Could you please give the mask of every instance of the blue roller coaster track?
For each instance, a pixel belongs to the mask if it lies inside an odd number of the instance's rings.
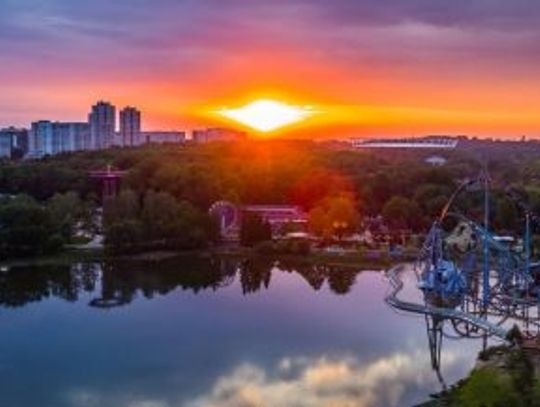
[[[438,326],[448,320],[454,331],[449,337],[476,336],[486,336],[506,339],[511,324],[518,325],[526,336],[537,336],[540,329],[540,285],[537,277],[539,265],[531,262],[531,222],[537,222],[537,218],[516,195],[511,189],[506,188],[506,194],[524,214],[523,250],[517,251],[490,231],[490,188],[491,180],[485,167],[477,178],[463,183],[450,198],[438,217],[431,226],[413,269],[416,275],[417,287],[423,295],[423,302],[408,302],[398,298],[403,286],[402,276],[407,267],[397,266],[386,273],[392,288],[385,301],[394,308],[408,312],[424,315],[437,321]],[[483,224],[460,213],[454,207],[459,196],[468,190],[478,186],[483,190]],[[450,232],[445,229],[449,223],[454,226]]]

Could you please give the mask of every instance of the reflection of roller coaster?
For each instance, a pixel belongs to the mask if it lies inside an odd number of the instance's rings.
[[[417,286],[423,294],[423,302],[408,302],[399,298],[400,291],[405,287],[401,277],[407,268],[400,265],[387,272],[392,289],[385,301],[394,308],[408,312],[425,315],[433,367],[438,370],[440,359],[440,349],[443,336],[450,338],[484,338],[484,345],[489,337],[507,340],[509,329],[516,324],[525,338],[536,339],[540,330],[540,276],[538,264],[532,264],[530,259],[531,223],[537,219],[514,194],[507,194],[520,210],[524,212],[525,231],[521,251],[490,232],[490,181],[485,170],[478,179],[464,183],[453,195],[430,229],[413,269],[417,280]],[[479,186],[483,192],[484,216],[482,225],[455,210],[455,202],[460,194]]]

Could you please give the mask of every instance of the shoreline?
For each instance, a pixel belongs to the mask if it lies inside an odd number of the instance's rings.
[[[415,253],[409,252],[400,256],[392,256],[383,251],[364,253],[347,253],[339,254],[319,252],[314,252],[307,254],[275,253],[270,254],[260,253],[253,248],[239,247],[232,248],[220,247],[188,251],[153,251],[134,254],[110,255],[104,249],[82,250],[70,249],[54,255],[7,259],[0,261],[0,267],[16,267],[67,264],[78,261],[87,262],[114,261],[132,261],[155,262],[190,256],[211,256],[242,259],[248,260],[253,259],[288,262],[303,265],[323,264],[330,267],[348,268],[367,267],[379,268],[384,267],[389,267],[392,263],[414,261]]]

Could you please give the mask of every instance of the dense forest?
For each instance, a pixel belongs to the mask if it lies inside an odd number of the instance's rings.
[[[41,241],[35,253],[47,252],[71,240],[74,227],[88,218],[88,212],[101,205],[98,185],[89,179],[87,172],[109,166],[128,172],[122,183],[122,191],[114,202],[104,202],[104,224],[108,244],[114,247],[127,241],[135,247],[145,244],[175,248],[201,247],[216,240],[216,226],[207,216],[209,206],[218,199],[247,204],[267,203],[300,205],[313,216],[313,230],[325,234],[323,219],[327,214],[354,210],[354,220],[348,233],[358,229],[364,219],[382,216],[388,228],[423,233],[455,190],[464,180],[476,177],[487,161],[491,180],[491,214],[493,225],[504,232],[515,232],[521,228],[521,211],[525,205],[540,214],[540,186],[538,180],[540,161],[535,148],[527,148],[528,143],[508,143],[510,148],[503,148],[499,142],[485,142],[481,154],[473,148],[460,148],[449,151],[354,151],[341,144],[319,143],[298,141],[261,140],[235,143],[217,143],[201,145],[161,145],[61,155],[36,161],[7,161],[0,164],[0,221],[2,237],[0,251],[4,254],[32,251],[26,235]],[[482,197],[481,191],[473,191],[456,203],[473,216],[480,216]],[[440,155],[448,160],[446,165],[434,168],[424,160],[434,154]],[[522,144],[522,148],[511,148],[517,144]],[[513,199],[507,193],[511,188]]]

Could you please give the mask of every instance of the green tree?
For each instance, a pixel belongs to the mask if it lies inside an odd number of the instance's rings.
[[[141,209],[140,204],[139,197],[133,190],[127,189],[121,191],[118,196],[108,199],[104,204],[104,225],[106,226],[114,223],[118,221],[127,219],[132,220],[139,218]]]
[[[104,202],[103,215],[103,221],[105,240],[105,244],[111,249],[116,252],[125,251],[134,251],[139,250],[143,242],[143,226],[140,217],[141,211],[138,194],[131,190],[122,190],[119,195]]]
[[[247,212],[242,215],[240,234],[240,241],[243,246],[252,246],[262,242],[272,240],[272,232],[269,222],[265,222],[257,213]]]
[[[413,199],[421,210],[430,220],[439,215],[441,211],[447,202],[453,191],[444,185],[434,184],[424,184],[416,188]]]
[[[218,225],[211,217],[186,201],[179,202],[171,195],[165,192],[157,192],[150,190],[143,196],[142,205],[139,205],[138,195],[129,189],[120,193],[118,197],[107,202],[105,209],[105,242],[109,248],[116,252],[129,251],[159,250],[164,249],[177,250],[201,248],[215,241],[219,233]]]
[[[60,232],[63,238],[68,242],[72,237],[75,230],[76,223],[84,217],[86,209],[85,206],[76,193],[72,191],[64,194],[57,193],[48,201],[47,208],[50,214],[51,220],[55,226]]]
[[[519,225],[519,215],[515,205],[512,201],[505,197],[500,197],[496,200],[495,213],[496,225],[505,231],[519,230],[520,226],[523,228],[523,225]]]
[[[143,243],[144,239],[143,227],[140,221],[131,219],[128,219],[117,221],[109,225],[106,231],[106,238],[105,242],[109,248],[116,252],[133,252],[140,251],[140,247]]]
[[[15,198],[4,200],[0,205],[0,253],[4,256],[18,256],[35,255],[51,253],[59,250],[64,243],[60,230],[56,229],[48,210],[33,199],[27,196],[19,196]]]
[[[180,249],[193,249],[202,248],[217,241],[219,237],[219,227],[216,220],[187,201],[183,201],[179,203],[178,212],[178,216],[174,225],[175,234],[174,243],[175,248]]]
[[[397,196],[390,199],[384,206],[382,211],[382,215],[384,219],[390,227],[398,229],[408,228],[415,229],[419,222],[421,215],[420,209],[415,202],[407,198],[401,196]]]
[[[177,226],[179,217],[182,216],[181,209],[174,197],[167,193],[163,192],[155,192],[151,190],[144,197],[141,215],[144,228],[145,237],[150,240],[173,238],[178,233]]]
[[[326,240],[334,238],[340,239],[344,236],[355,232],[358,227],[360,217],[355,202],[349,194],[340,194],[334,196],[328,197],[319,202],[309,213],[309,227],[312,232]]]

